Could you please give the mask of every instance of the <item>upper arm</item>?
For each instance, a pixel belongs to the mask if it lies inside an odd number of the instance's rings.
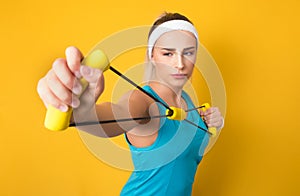
[[[122,117],[132,118],[141,117],[149,117],[149,109],[150,103],[147,96],[142,93],[143,92],[136,90],[132,90],[134,91],[129,91],[129,92],[122,96],[116,105],[119,109],[120,113],[116,113],[117,116]],[[146,120],[140,120],[142,121],[138,121],[136,122],[142,123]]]
[[[149,100],[147,100],[147,96],[136,90],[134,90],[125,94],[121,97],[117,103],[106,102],[102,103],[96,105],[96,117],[91,120],[96,119],[100,121],[115,120],[117,122],[105,123],[100,124],[100,133],[99,130],[99,125],[95,126],[82,127],[84,130],[94,135],[102,137],[111,137],[116,136],[129,131],[138,126],[149,121],[147,120],[129,120],[137,117],[149,117]],[[126,121],[117,121],[121,119],[130,119]]]
[[[149,117],[149,107],[150,103],[148,97],[137,90],[133,90],[125,94],[121,97],[117,103],[105,102],[95,105],[96,112],[91,112],[79,121],[105,121],[116,120],[116,122],[105,123],[93,125],[88,125],[80,127],[80,129],[93,135],[103,137],[113,137],[121,134],[131,130],[136,127],[147,122],[149,120],[139,120],[117,121],[123,119],[129,119],[137,117]]]

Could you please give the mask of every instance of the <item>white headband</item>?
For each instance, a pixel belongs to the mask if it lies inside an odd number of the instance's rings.
[[[193,33],[197,40],[198,43],[198,35],[197,31],[193,25],[189,22],[184,20],[171,20],[161,24],[155,28],[149,37],[148,42],[148,55],[149,59],[151,59],[153,47],[154,47],[155,43],[160,36],[165,33],[176,30],[184,30]]]

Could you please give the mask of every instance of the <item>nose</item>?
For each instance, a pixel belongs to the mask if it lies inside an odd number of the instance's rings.
[[[175,64],[175,68],[179,69],[177,70],[182,70],[184,67],[183,58],[182,54],[178,52],[177,55],[177,56]]]

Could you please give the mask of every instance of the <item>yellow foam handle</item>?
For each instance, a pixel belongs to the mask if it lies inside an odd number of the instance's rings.
[[[173,112],[172,115],[167,117],[168,119],[175,120],[184,120],[186,117],[186,113],[183,109],[174,107],[170,107],[170,108]],[[168,108],[166,111],[166,115],[169,115],[170,111]]]
[[[68,111],[67,112],[63,112],[54,107],[50,105],[49,105],[47,110],[45,120],[44,122],[44,126],[48,129],[54,131],[61,131],[66,129],[67,127],[68,129],[69,124],[72,114],[72,108],[69,107]]]
[[[48,129],[54,131],[60,131],[64,130],[69,127],[69,123],[72,115],[72,109],[70,106],[67,112],[63,112],[58,109],[54,108],[53,106],[49,106],[47,110],[46,117],[45,116],[44,126]],[[107,57],[101,50],[98,49],[93,51],[82,60],[81,64],[94,68],[97,68],[102,70],[103,72],[109,69],[109,61]],[[80,82],[82,83],[83,91],[85,90],[88,84],[88,83],[85,79],[81,78]]]
[[[217,133],[217,131],[216,127],[208,127],[208,132],[212,135],[210,136],[215,137]],[[209,103],[205,103],[200,106],[203,106],[202,110],[205,111],[210,108],[210,104]]]
[[[90,67],[99,69],[103,71],[103,72],[109,69],[110,66],[108,58],[105,54],[104,52],[99,49],[97,49],[92,52],[83,59],[81,64],[84,65],[86,65]]]

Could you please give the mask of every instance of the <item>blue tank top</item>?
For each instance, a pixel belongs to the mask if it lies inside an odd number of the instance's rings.
[[[165,118],[160,118],[160,126],[156,140],[151,146],[139,148],[131,145],[126,136],[126,134],[124,134],[129,146],[134,166],[134,170],[119,195],[123,196],[187,196],[191,195],[193,182],[197,167],[201,160],[205,149],[209,140],[209,135],[195,126],[183,121],[172,120]],[[206,129],[206,126],[202,120],[197,110],[195,110],[187,113],[187,119],[201,127]],[[182,92],[182,97],[187,104],[187,108],[194,108],[195,107],[187,93]],[[150,86],[144,86],[143,88],[161,101],[165,103],[151,88]],[[157,104],[161,115],[165,114],[166,108],[157,102]]]

